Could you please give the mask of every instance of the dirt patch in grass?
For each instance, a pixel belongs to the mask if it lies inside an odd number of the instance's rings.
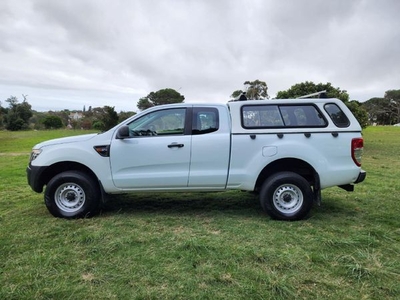
[[[8,153],[0,153],[0,156],[23,156],[28,155],[31,153],[23,152],[10,152]]]

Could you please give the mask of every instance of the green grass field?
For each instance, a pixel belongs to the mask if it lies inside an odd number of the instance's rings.
[[[90,219],[68,220],[54,218],[47,211],[43,202],[43,195],[32,192],[27,184],[25,172],[31,147],[36,143],[51,138],[84,133],[80,131],[58,131],[0,132],[0,299],[400,299],[400,207],[399,203],[400,181],[400,127],[369,127],[364,131],[365,145],[363,168],[368,171],[366,181],[356,186],[355,192],[349,193],[338,188],[324,189],[322,206],[313,208],[310,218],[297,222],[274,222],[263,213],[256,197],[246,192],[175,194],[147,194],[118,196],[108,203],[100,215]]]

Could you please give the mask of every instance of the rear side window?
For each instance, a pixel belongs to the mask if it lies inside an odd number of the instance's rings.
[[[340,128],[344,128],[349,126],[350,125],[350,121],[349,120],[343,111],[337,105],[333,103],[328,103],[330,104],[326,104],[324,107],[326,111],[332,120],[335,125]]]
[[[219,116],[217,108],[203,107],[193,107],[192,128],[192,134],[195,135],[204,134],[214,132],[219,129]]]
[[[323,127],[327,126],[327,122],[318,109],[318,108],[311,104],[304,104],[300,105],[264,105],[242,106],[242,126],[245,128],[281,128],[312,127]]]

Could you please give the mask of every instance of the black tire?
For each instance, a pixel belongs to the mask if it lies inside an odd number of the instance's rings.
[[[53,216],[70,219],[75,218],[90,217],[96,214],[100,205],[100,193],[99,184],[91,177],[84,173],[77,171],[67,171],[57,175],[50,180],[46,187],[44,198],[46,206],[49,211]]]
[[[260,194],[260,202],[263,209],[267,213],[274,219],[281,220],[288,220],[290,221],[302,219],[307,216],[311,209],[313,204],[313,193],[310,185],[305,178],[293,172],[279,172],[267,178],[262,187]]]

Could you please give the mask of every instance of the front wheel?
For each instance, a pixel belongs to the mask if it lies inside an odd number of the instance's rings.
[[[312,207],[313,201],[313,193],[310,185],[305,178],[293,172],[280,172],[269,177],[263,185],[260,194],[260,202],[262,207],[272,218],[280,220],[299,220],[304,218],[308,214]]]
[[[68,171],[59,174],[52,178],[47,185],[44,196],[45,203],[47,208],[52,215],[56,217],[67,218],[72,218],[89,217],[95,214],[99,208],[100,198],[99,185],[93,178],[84,173],[76,171]]]

